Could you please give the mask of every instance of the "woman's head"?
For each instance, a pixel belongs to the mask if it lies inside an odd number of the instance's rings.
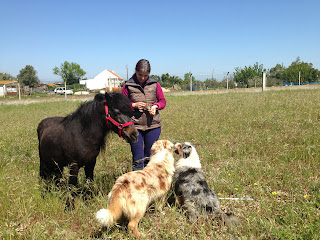
[[[135,71],[136,75],[136,76],[139,82],[141,83],[145,82],[148,78],[151,71],[151,67],[149,61],[145,59],[140,59],[136,65]]]
[[[151,72],[151,68],[150,63],[149,61],[145,59],[141,59],[141,61],[140,59],[136,65],[135,71],[138,72],[146,72],[150,73]]]

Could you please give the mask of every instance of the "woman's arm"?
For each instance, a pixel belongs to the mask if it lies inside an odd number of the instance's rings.
[[[165,98],[160,84],[157,81],[157,91],[156,95],[158,102],[153,105],[157,105],[158,106],[158,110],[161,110],[165,108],[166,104],[166,100]]]
[[[140,112],[141,111],[145,108],[146,103],[140,102],[131,102],[131,107],[133,111],[137,108],[137,110],[138,108]],[[122,94],[129,98],[129,94],[128,90],[126,86],[126,84],[124,84],[124,85],[121,92]]]

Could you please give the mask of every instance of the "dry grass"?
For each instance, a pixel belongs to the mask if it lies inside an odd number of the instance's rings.
[[[320,139],[320,90],[303,90],[255,93],[239,93],[180,96],[167,96],[167,108],[161,112],[163,126],[161,138],[173,141],[192,141],[196,144],[209,185],[222,197],[252,197],[255,201],[233,201],[221,200],[222,209],[233,212],[240,218],[241,226],[235,229],[228,229],[217,222],[197,223],[190,225],[180,211],[174,207],[166,207],[163,212],[148,212],[138,227],[145,235],[147,239],[319,239],[320,213]],[[107,207],[106,195],[113,185],[115,178],[131,169],[131,158],[130,147],[114,134],[107,139],[107,149],[98,156],[95,172],[95,183],[91,187],[94,193],[93,198],[86,200],[77,197],[75,210],[63,211],[67,192],[53,189],[52,193],[42,197],[38,177],[39,162],[37,144],[36,128],[41,119],[50,116],[65,115],[75,110],[80,102],[69,101],[36,103],[26,105],[0,105],[1,118],[0,143],[0,239],[131,239],[123,225],[102,232],[94,218],[94,213],[102,207]],[[83,187],[84,174],[81,170],[80,179]]]

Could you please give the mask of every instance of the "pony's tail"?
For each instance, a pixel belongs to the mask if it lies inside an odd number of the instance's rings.
[[[119,190],[114,192],[111,192],[110,203],[107,209],[100,209],[96,214],[96,218],[98,221],[102,226],[103,227],[109,227],[113,225],[114,225],[115,222],[119,220],[122,214],[122,203]]]

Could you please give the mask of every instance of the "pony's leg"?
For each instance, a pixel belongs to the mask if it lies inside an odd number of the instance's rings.
[[[40,157],[40,175],[41,179],[49,181],[53,179],[55,184],[58,184],[60,179],[62,178],[62,175],[63,167],[58,166],[58,165],[53,162],[49,162],[42,159],[44,158]]]
[[[92,160],[94,161],[91,161],[85,165],[85,170],[86,180],[89,181],[93,181],[94,179],[94,168],[96,163],[96,159]]]
[[[74,203],[74,198],[77,194],[74,188],[75,187],[78,185],[78,176],[79,168],[77,163],[72,163],[70,166],[70,173],[69,180],[70,192],[68,196],[67,197],[66,205],[65,210],[73,209],[75,208]]]
[[[70,170],[69,183],[70,185],[77,186],[78,184],[78,179],[79,167],[77,163],[72,163],[70,166]]]
[[[82,190],[83,198],[86,200],[92,197],[93,195],[94,188],[91,187],[93,187],[94,173],[94,169],[96,162],[96,158],[85,165],[84,170],[85,168],[86,183],[85,188]]]

